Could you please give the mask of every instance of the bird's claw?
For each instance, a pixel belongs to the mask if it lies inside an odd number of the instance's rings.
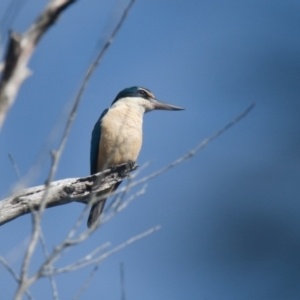
[[[129,171],[132,171],[136,164],[135,161],[129,160],[128,159],[127,165],[127,169],[128,167]]]

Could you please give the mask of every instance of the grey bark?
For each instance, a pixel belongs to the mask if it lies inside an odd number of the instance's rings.
[[[46,205],[47,208],[70,203],[73,202],[78,202],[87,204],[91,196],[97,194],[102,191],[123,180],[128,177],[130,172],[139,167],[135,164],[122,164],[99,173],[83,178],[72,178],[55,181],[51,183],[49,190],[47,194]],[[45,190],[45,185],[41,185],[23,190],[15,195],[9,197],[0,201],[0,226],[12,220],[25,214],[30,213],[32,209],[37,210],[39,207],[44,196]]]

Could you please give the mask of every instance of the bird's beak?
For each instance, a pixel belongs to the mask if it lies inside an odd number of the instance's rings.
[[[180,110],[184,110],[184,108],[180,107],[170,104],[160,101],[154,98],[150,99],[150,100],[154,107],[154,109],[159,110],[174,110],[172,111]]]

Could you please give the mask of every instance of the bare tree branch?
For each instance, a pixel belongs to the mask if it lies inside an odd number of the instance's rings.
[[[56,181],[51,183],[46,200],[46,207],[52,207],[73,202],[79,202],[87,204],[92,194],[95,194],[96,200],[98,193],[125,179],[125,178],[129,176],[129,172],[136,169],[138,165],[131,166],[126,164],[122,164],[118,166],[88,177],[80,178],[73,178]],[[0,225],[1,225],[23,215],[31,212],[31,208],[38,210],[41,204],[45,191],[45,185],[38,186],[26,189],[13,196],[0,201]],[[102,179],[98,182],[98,178]]]
[[[10,36],[10,39],[6,53],[3,73],[0,84],[0,131],[3,124],[7,113],[14,101],[23,82],[28,76],[30,72],[27,66],[30,59],[40,39],[46,32],[56,21],[63,11],[70,5],[76,1],[74,0],[52,0],[38,18],[35,23],[31,25],[29,29],[22,35],[12,32]]]

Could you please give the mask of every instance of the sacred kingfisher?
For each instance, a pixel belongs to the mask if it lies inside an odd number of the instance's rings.
[[[183,110],[184,108],[158,101],[152,93],[148,89],[135,86],[123,90],[117,95],[109,109],[104,110],[94,127],[91,140],[90,157],[90,173],[93,174],[104,170],[112,166],[118,165],[130,161],[135,162],[142,146],[142,126],[144,113],[154,110]],[[105,205],[106,199],[101,200],[92,205],[87,224],[89,228],[97,221],[101,214]],[[121,182],[116,184],[111,188],[103,192],[103,195],[115,191]]]

